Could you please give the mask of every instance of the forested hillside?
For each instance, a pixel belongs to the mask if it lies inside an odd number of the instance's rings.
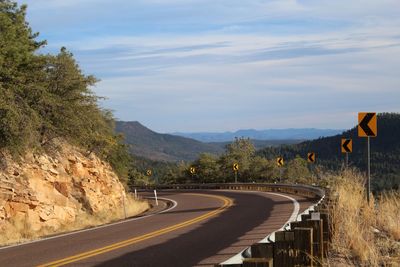
[[[371,162],[372,184],[377,189],[382,189],[399,188],[400,182],[400,114],[392,113],[378,114],[378,136],[375,138],[371,138]],[[300,143],[296,145],[284,146],[281,149],[281,155],[287,160],[294,159],[297,155],[305,158],[308,152],[315,152],[317,156],[317,163],[329,169],[334,170],[340,169],[343,165],[345,159],[345,155],[341,153],[341,138],[349,138],[353,139],[353,153],[349,154],[349,160],[350,166],[354,166],[363,171],[366,171],[367,157],[367,142],[366,138],[359,138],[357,132],[357,127],[344,132],[343,134]],[[269,147],[261,150],[256,153],[259,155],[271,159],[277,157],[280,152],[280,148]]]
[[[130,176],[131,186],[154,183],[219,183],[235,181],[235,174],[232,167],[236,162],[239,166],[236,179],[240,182],[270,182],[302,183],[304,184],[316,182],[316,176],[312,174],[305,159],[297,158],[292,160],[286,164],[284,169],[278,166],[275,159],[269,160],[256,155],[256,150],[251,140],[243,138],[237,138],[235,141],[227,145],[223,154],[219,156],[207,153],[202,153],[194,162],[180,162],[177,164],[153,162],[145,159],[135,159],[135,164],[138,168],[131,171]],[[146,169],[150,169],[154,172],[151,177],[144,175]],[[195,167],[195,173],[190,173],[190,167]]]
[[[131,184],[162,183],[177,183],[198,182],[202,183],[223,182],[234,182],[234,173],[232,167],[234,163],[239,163],[238,182],[277,182],[327,185],[327,174],[341,170],[344,166],[345,156],[341,151],[341,138],[353,138],[353,153],[349,155],[349,163],[351,168],[357,168],[365,175],[367,158],[367,138],[358,138],[357,129],[353,128],[340,135],[300,143],[292,145],[284,145],[280,147],[269,147],[256,151],[255,146],[250,139],[240,138],[225,146],[225,152],[219,156],[206,153],[201,154],[194,162],[182,162],[178,164],[159,163],[144,159],[135,159],[135,165],[138,169],[131,171]],[[387,189],[397,189],[400,185],[400,143],[398,139],[400,135],[400,114],[387,113],[378,115],[378,137],[371,139],[372,186],[375,191]],[[316,164],[308,163],[306,157],[309,152],[316,152]],[[280,168],[275,161],[280,154],[284,157],[284,165]],[[144,175],[146,169],[152,169],[154,174],[150,177]],[[189,171],[190,167],[195,167],[196,172],[192,175]]]
[[[175,162],[185,160],[183,161],[188,161],[196,159],[200,153],[206,153],[221,154],[224,149],[216,145],[208,144],[184,137],[167,134],[163,134],[157,133],[147,128],[138,122],[135,121],[129,122],[118,121],[116,125],[116,131],[123,134],[126,142],[129,146],[130,152],[135,156],[147,158],[153,160]]]
[[[118,136],[114,134],[113,118],[110,112],[100,108],[97,101],[98,97],[92,92],[91,87],[97,82],[95,77],[85,75],[80,69],[73,56],[64,46],[57,55],[41,54],[39,49],[46,45],[46,41],[38,39],[39,34],[34,32],[26,21],[26,6],[19,7],[15,2],[3,0],[0,3],[0,149],[10,151],[15,155],[24,153],[28,149],[42,149],[55,138],[61,138],[82,148],[89,153],[94,152],[111,163],[119,174],[127,174],[127,161],[128,155]]]

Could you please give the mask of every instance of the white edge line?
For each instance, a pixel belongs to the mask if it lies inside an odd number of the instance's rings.
[[[280,196],[289,199],[293,202],[294,206],[293,212],[287,222],[279,229],[283,229],[289,222],[294,221],[295,221],[299,212],[300,208],[300,206],[297,200],[289,196],[277,193],[267,192],[263,193],[268,194]],[[240,264],[242,263],[244,258],[241,254],[249,248],[245,248],[237,254],[225,261],[219,264],[222,265],[236,264]],[[269,236],[269,235],[263,239],[257,243],[262,243],[267,241]],[[260,192],[258,191],[245,191],[248,192]]]
[[[26,242],[3,247],[0,247],[0,250],[4,250],[12,248],[26,245],[36,243],[53,239],[61,238],[62,237],[69,236],[81,233],[95,230],[113,226],[116,225],[127,223],[133,221],[144,219],[150,217],[163,213],[167,212],[177,207],[178,203],[174,200],[171,199],[158,197],[158,199],[160,199],[172,202],[173,204],[170,208],[166,209],[159,212],[143,216],[120,221],[108,224],[93,227],[72,232],[44,238]],[[153,197],[148,197],[151,198]]]

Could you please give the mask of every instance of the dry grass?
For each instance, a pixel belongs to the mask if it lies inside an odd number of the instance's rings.
[[[38,231],[34,231],[25,218],[23,217],[14,218],[7,222],[2,228],[2,235],[0,235],[0,245],[6,245],[24,242],[37,239],[41,237],[88,228],[113,222],[124,219],[125,215],[122,207],[118,210],[100,212],[93,215],[85,212],[78,214],[74,222],[66,224],[60,224],[59,228],[55,230],[52,228],[43,228]],[[126,213],[127,217],[131,217],[141,213],[149,209],[149,205],[147,201],[138,200],[134,200],[133,196],[127,195],[125,201]]]
[[[365,178],[353,170],[346,170],[340,175],[329,178],[332,182],[332,197],[336,199],[336,203],[331,209],[333,233],[331,266],[400,266],[400,245],[399,234],[400,230],[399,226],[400,222],[400,197],[399,193],[389,192],[382,195],[375,199],[371,196],[371,201],[369,205],[366,199],[366,193],[364,187]]]
[[[395,240],[400,241],[400,192],[394,192],[390,193],[384,193],[378,201],[379,215],[377,218],[377,226],[384,231],[389,234],[390,237]]]

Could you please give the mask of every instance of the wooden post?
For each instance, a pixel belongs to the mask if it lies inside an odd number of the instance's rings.
[[[294,243],[296,251],[296,258],[295,262],[296,266],[313,266],[313,259],[314,255],[313,250],[313,229],[311,228],[295,228],[294,231],[295,237],[295,241]]]
[[[323,247],[324,251],[323,256],[326,258],[328,255],[329,248],[329,244],[331,241],[332,237],[332,233],[329,220],[329,214],[327,213],[320,213],[320,217],[322,221],[323,227]]]
[[[311,215],[309,214],[302,214],[301,217],[301,221],[306,221],[311,219]]]
[[[252,245],[251,246],[251,256],[254,258],[273,258],[274,250],[274,243],[256,243]]]
[[[305,221],[295,222],[291,223],[291,229],[302,228],[312,228],[313,230],[313,253],[316,258],[320,262],[321,262],[324,254],[323,249],[323,224],[322,220],[307,220],[309,221]],[[316,262],[316,265],[318,265],[318,262]]]
[[[273,260],[274,258],[274,266],[294,267],[295,252],[294,245],[294,232],[292,231],[278,231],[280,232],[275,232],[275,238],[274,255]]]

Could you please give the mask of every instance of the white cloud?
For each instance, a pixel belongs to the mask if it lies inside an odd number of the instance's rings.
[[[398,104],[400,80],[398,73],[400,63],[400,20],[400,0],[335,0],[300,0],[244,1],[240,0],[210,1],[183,0],[97,1],[62,1],[28,0],[33,10],[30,17],[39,30],[44,26],[44,35],[50,37],[50,51],[65,45],[73,51],[86,72],[96,74],[102,80],[95,89],[98,94],[109,97],[105,106],[115,109],[117,117],[127,120],[140,120],[154,129],[164,131],[231,130],[240,128],[313,127],[343,128],[353,126],[356,112],[360,110],[383,111],[400,111]]]

